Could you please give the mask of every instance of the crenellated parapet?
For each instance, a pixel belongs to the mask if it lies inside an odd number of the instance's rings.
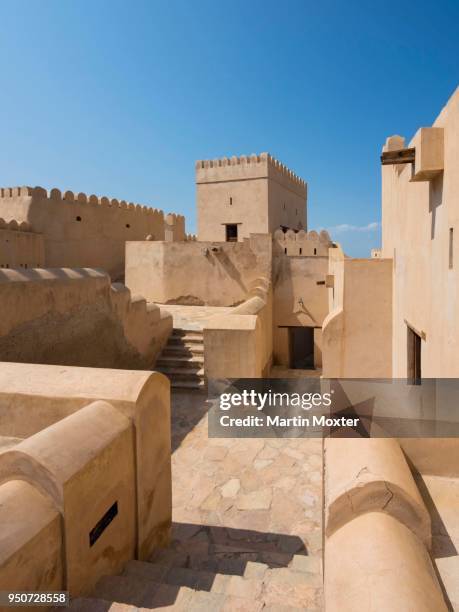
[[[174,236],[183,236],[175,239],[184,239],[184,217],[171,213],[168,223],[162,210],[120,199],[53,188],[49,190],[39,187],[3,187],[0,192],[0,217],[7,223],[25,228],[27,224],[31,231],[42,235],[44,243],[44,264],[48,267],[84,267],[101,268],[107,271],[114,280],[121,278],[124,272],[124,255],[126,242],[144,240],[148,237],[152,240],[164,240],[167,229],[172,228]],[[38,262],[34,256],[35,266]]]
[[[8,222],[4,220],[4,219],[0,217],[0,230],[5,230],[19,232],[32,232],[30,224],[24,221],[18,223],[18,220],[13,219]]]
[[[302,230],[296,232],[289,230],[284,233],[283,229],[279,229],[274,232],[273,239],[273,248],[274,254],[278,255],[282,254],[290,256],[328,256],[328,250],[333,244],[333,243],[327,231],[323,230],[319,233],[313,230],[306,232]]]
[[[165,235],[164,239],[167,241],[173,241],[173,242],[185,240],[185,216],[174,213],[168,213],[165,217]]]
[[[5,187],[0,189],[0,198],[5,200],[28,197],[37,200],[49,200],[53,202],[60,202],[64,204],[71,204],[71,203],[105,207],[115,209],[122,209],[127,210],[141,214],[154,215],[164,217],[164,214],[162,210],[143,205],[105,196],[99,196],[92,194],[88,195],[82,192],[76,193],[70,190],[62,191],[56,187],[49,190],[39,186],[35,187],[23,186],[21,187]]]
[[[204,183],[221,182],[252,179],[268,178],[279,182],[301,196],[306,198],[307,186],[306,182],[297,175],[285,165],[268,153],[245,155],[219,158],[211,160],[198,160],[196,163],[196,184]]]

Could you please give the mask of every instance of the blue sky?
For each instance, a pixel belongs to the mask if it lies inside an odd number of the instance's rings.
[[[309,182],[309,228],[327,227],[351,256],[366,256],[380,241],[380,149],[387,135],[398,133],[410,138],[419,126],[430,125],[459,83],[459,2],[442,0],[427,2],[300,1],[240,0],[223,1],[133,0],[91,0],[0,0],[0,53],[2,141],[0,148],[0,184],[56,187],[126,199],[185,214],[189,231],[195,230],[194,160],[268,151]]]

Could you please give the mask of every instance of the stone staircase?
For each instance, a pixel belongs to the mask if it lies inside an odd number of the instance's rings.
[[[250,544],[242,541],[238,547],[227,542],[217,545],[210,551],[205,545],[205,533],[201,532],[193,540],[193,546],[173,544],[170,548],[159,551],[151,562],[131,561],[127,563],[121,575],[102,577],[90,597],[72,599],[70,606],[71,612],[136,612],[136,608],[216,612],[220,611],[275,612],[292,612],[302,610],[318,612],[323,609],[322,596],[321,558],[302,554],[271,552],[265,549],[266,543],[258,551],[254,551]]]
[[[167,343],[156,362],[154,369],[168,376],[171,382],[171,387],[175,389],[198,390],[204,390],[206,385],[204,367],[204,354],[203,331],[198,329],[194,330],[179,328],[174,328],[172,333]]]

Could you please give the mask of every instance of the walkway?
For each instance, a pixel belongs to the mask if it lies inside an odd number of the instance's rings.
[[[236,598],[249,597],[257,602],[257,608],[243,607],[243,602],[236,599],[234,605],[225,609],[257,609],[284,611],[297,609],[322,610],[322,580],[321,563],[322,539],[322,441],[317,439],[208,439],[205,396],[175,392],[172,399],[173,445],[173,546],[163,556],[177,559],[177,555],[183,555],[185,565],[218,573],[220,583],[212,585],[212,591]]]

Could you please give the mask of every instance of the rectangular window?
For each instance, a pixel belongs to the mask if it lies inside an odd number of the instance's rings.
[[[238,225],[236,224],[227,224],[226,227],[226,241],[229,242],[237,242],[238,240]]]
[[[233,200],[231,196],[229,199],[229,205],[231,206],[233,204]]]
[[[408,384],[417,385],[421,385],[421,337],[411,328],[407,325],[407,374]]]
[[[453,232],[453,228],[450,228],[449,231],[449,269],[453,269],[453,243],[454,237]]]

